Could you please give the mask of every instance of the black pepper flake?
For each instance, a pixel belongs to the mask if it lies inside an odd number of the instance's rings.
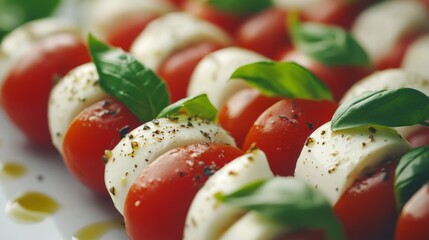
[[[203,173],[205,176],[209,176],[213,175],[216,171],[217,169],[215,165],[211,165],[209,166],[205,166],[203,169]]]
[[[109,190],[109,191],[114,197],[116,195],[116,191],[115,187],[111,187]]]
[[[191,123],[190,120],[187,124],[187,127],[193,127],[192,121]]]
[[[179,177],[183,177],[185,174],[185,172],[183,171],[178,171],[178,175]]]
[[[373,135],[370,135],[369,138],[371,142],[375,141],[375,139]]]
[[[197,181],[201,180],[201,175],[197,175],[199,174],[195,175],[193,179],[195,180],[193,181]]]
[[[313,143],[314,143],[314,139],[310,137],[308,137],[305,143],[305,147],[306,145],[307,147]]]
[[[323,129],[321,132],[321,135],[325,135],[326,133],[325,129],[324,131]]]
[[[371,133],[375,134],[373,133],[376,133],[377,130],[373,127],[369,127],[368,129]]]
[[[314,129],[314,125],[312,123],[308,122],[306,123],[309,129],[312,130]]]
[[[152,119],[152,123],[155,125],[159,125],[160,124],[158,119],[154,119],[153,121]]]
[[[202,135],[210,140],[211,140],[210,134],[201,130],[200,131],[200,132]]]
[[[130,126],[127,125],[123,127],[120,129],[119,128],[120,139],[124,138],[129,131],[130,130]]]
[[[239,174],[235,171],[230,171],[229,170],[228,175],[232,176],[236,176]]]
[[[37,180],[41,182],[42,181],[44,180],[44,176],[40,174],[38,175],[37,176]]]
[[[143,130],[150,130],[151,128],[146,124],[143,125]]]
[[[362,147],[366,147],[366,143],[364,142],[362,142]]]

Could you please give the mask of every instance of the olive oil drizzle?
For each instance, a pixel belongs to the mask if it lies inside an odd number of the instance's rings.
[[[18,178],[23,176],[27,171],[26,167],[23,165],[18,163],[12,162],[0,162],[0,178]]]
[[[74,235],[72,239],[75,240],[97,239],[101,239],[105,234],[112,230],[116,230],[117,229],[119,230],[124,228],[124,222],[118,219],[113,219],[115,220],[111,220],[93,223],[86,226],[81,229]]]

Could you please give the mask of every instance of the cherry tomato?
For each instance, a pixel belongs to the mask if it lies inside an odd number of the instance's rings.
[[[112,98],[108,98],[92,105],[83,111],[74,119],[66,133],[63,144],[63,159],[70,172],[81,182],[86,186],[98,193],[108,194],[104,183],[104,165],[103,158],[106,149],[112,149],[120,140],[127,133],[141,124],[141,121],[128,110],[123,104]]]
[[[254,123],[248,133],[243,145],[243,149],[249,149],[255,147],[259,148],[264,151],[267,156],[271,169],[275,175],[288,176],[293,175],[297,160],[303,146],[308,136],[317,128],[330,120],[337,107],[337,104],[329,101],[316,101],[300,99],[285,99],[279,101],[264,111]]]
[[[305,67],[312,72],[326,84],[331,91],[336,101],[339,101],[348,89],[356,82],[372,73],[375,70],[369,67],[355,66],[328,66],[310,58],[297,50],[292,50],[284,54],[282,58],[283,61],[294,61]]]
[[[132,44],[137,37],[152,20],[158,17],[157,15],[149,15],[151,16],[143,15],[139,15],[141,16],[134,17],[130,19],[123,22],[118,28],[112,29],[107,38],[107,42],[114,46],[121,47],[124,51],[129,51]]]
[[[201,1],[187,1],[183,6],[183,11],[187,12],[203,19],[216,25],[224,30],[229,33],[233,35],[237,29],[242,23],[245,19],[245,17],[232,14],[224,12],[216,9],[209,4],[205,2]]]
[[[425,184],[420,190],[416,192],[404,206],[402,210],[398,219],[395,238],[397,240],[417,240],[426,239],[429,235],[429,195],[429,185]]]
[[[242,24],[238,29],[235,37],[237,46],[246,48],[262,54],[270,58],[272,58],[278,54],[280,48],[286,45],[291,45],[286,24],[286,12],[278,9],[268,9],[251,17]]]
[[[11,69],[6,76],[1,91],[2,102],[5,110],[8,116],[12,121],[27,137],[32,142],[40,145],[51,146],[51,140],[49,132],[47,115],[48,101],[50,92],[55,83],[70,70],[82,64],[91,61],[86,47],[82,41],[74,35],[68,34],[57,34],[59,35],[48,36],[38,42],[20,57],[13,65]]]
[[[184,226],[187,212],[193,199],[197,192],[211,175],[227,163],[239,156],[245,153],[241,150],[235,147],[219,144],[195,144],[184,147],[173,149],[162,155],[147,167],[143,171],[133,185],[128,193],[124,209],[124,214],[127,233],[131,239],[149,239],[166,240],[182,239]]]
[[[275,240],[323,240],[327,239],[325,236],[324,231],[322,230],[317,229],[315,230],[311,229],[313,230],[299,230],[295,232],[286,234],[285,235],[278,238]]]
[[[355,1],[333,0],[328,1],[323,1],[305,9],[302,14],[303,21],[307,21],[318,22],[331,25],[336,25],[344,28],[349,29],[352,25],[357,16],[365,9],[372,4],[373,4],[381,0],[363,0]]]
[[[158,72],[159,76],[165,80],[167,84],[168,89],[170,93],[171,101],[174,102],[186,97],[187,90],[190,78],[195,67],[202,58],[208,54],[225,46],[223,46],[217,43],[203,42],[184,49],[175,53],[162,63]]]
[[[221,108],[218,113],[218,118],[219,124],[233,136],[236,142],[237,146],[241,147],[249,130],[258,117],[269,107],[281,99],[280,97],[267,97],[261,94],[258,90],[247,88],[237,92],[231,97],[227,101]]]
[[[429,128],[427,127],[421,127],[421,128],[411,134],[407,137],[407,140],[410,142],[411,146],[415,147],[429,145]]]
[[[347,238],[351,240],[356,239],[393,239],[393,233],[397,215],[393,187],[395,169],[398,162],[388,162],[387,164],[383,164],[375,169],[371,173],[356,180],[352,186],[344,192],[339,201],[335,204],[334,209],[344,226]]]

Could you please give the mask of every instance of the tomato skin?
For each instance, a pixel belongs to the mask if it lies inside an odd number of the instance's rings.
[[[233,36],[237,29],[242,23],[245,19],[245,17],[232,14],[224,12],[216,9],[209,4],[205,2],[201,1],[188,1],[183,4],[182,10],[200,18],[212,23],[217,26],[221,28]]]
[[[422,146],[429,145],[429,128],[427,127],[421,127],[421,128],[409,135],[407,138],[412,147],[417,147]]]
[[[186,97],[188,85],[193,71],[195,67],[202,58],[208,54],[225,46],[217,43],[203,42],[189,47],[179,51],[175,53],[162,63],[160,67],[158,72],[159,76],[165,80],[167,84],[168,89],[170,93],[171,102],[175,102],[181,99]]]
[[[426,239],[429,235],[429,195],[429,185],[425,184],[421,189],[416,192],[404,206],[402,210],[398,219],[395,238],[397,240],[415,240]]]
[[[232,135],[236,142],[237,146],[241,147],[249,130],[258,117],[268,108],[281,99],[280,97],[268,97],[263,95],[256,89],[247,88],[239,91],[229,98],[225,104],[221,108],[218,113],[218,120],[220,125]]]
[[[8,116],[12,121],[26,136],[31,142],[43,146],[51,146],[51,140],[49,132],[47,114],[48,116],[48,101],[50,92],[57,80],[65,75],[70,70],[82,64],[91,61],[86,47],[82,41],[76,36],[69,34],[56,34],[58,35],[48,36],[36,43],[18,59],[16,60],[11,69],[5,78],[1,91],[2,102],[5,110]]]
[[[127,133],[141,124],[141,121],[135,116],[120,102],[112,98],[109,98],[99,101],[85,109],[74,119],[66,133],[62,147],[63,151],[63,159],[70,172],[82,183],[89,188],[98,193],[107,195],[107,192],[104,181],[104,164],[102,160],[106,150],[115,147],[122,137]]]
[[[310,58],[297,50],[292,50],[285,53],[282,58],[283,61],[294,61],[306,68],[312,72],[321,80],[326,84],[331,91],[336,101],[340,100],[348,89],[356,82],[369,75],[374,72],[374,69],[370,67],[356,66],[328,66]]]
[[[106,38],[107,42],[114,46],[119,47],[126,51],[129,51],[132,44],[137,37],[151,21],[160,16],[157,15],[139,15],[123,22],[120,26],[112,30]]]
[[[255,147],[259,148],[266,153],[271,169],[275,175],[285,176],[289,176],[293,175],[298,157],[305,142],[308,136],[317,128],[330,120],[337,107],[336,103],[328,101],[316,101],[301,99],[285,99],[279,101],[264,111],[254,123],[248,133],[243,145],[243,149],[249,149]]]
[[[397,217],[393,186],[394,182],[394,177],[397,161],[384,164],[376,168],[372,174],[359,179],[347,190],[343,194],[334,207],[334,210],[342,222],[345,229],[347,239],[357,239],[393,239],[394,228]]]
[[[277,55],[279,50],[286,45],[291,45],[288,32],[286,25],[286,12],[279,9],[267,9],[246,20],[238,29],[235,36],[236,44],[240,47],[249,49],[271,58]]]
[[[210,175],[235,158],[244,154],[242,150],[234,147],[220,144],[195,144],[184,147],[173,149],[162,155],[147,167],[143,171],[133,185],[128,193],[124,209],[124,214],[126,229],[130,239],[149,239],[166,240],[182,239],[187,212],[195,195]]]

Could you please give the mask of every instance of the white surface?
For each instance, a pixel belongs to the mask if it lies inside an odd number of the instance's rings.
[[[58,154],[53,151],[51,152],[42,151],[30,145],[21,134],[9,121],[6,117],[2,108],[0,106],[0,162],[16,162],[26,166],[27,172],[22,177],[10,179],[0,178],[0,205],[1,209],[0,218],[0,239],[4,240],[31,239],[57,240],[64,239],[71,239],[81,229],[89,224],[109,220],[120,218],[109,199],[105,200],[94,194],[88,190],[79,183],[70,175]],[[59,210],[52,216],[39,223],[33,224],[24,224],[15,222],[6,215],[5,208],[7,202],[18,193],[27,191],[36,191],[44,193],[55,199],[61,205]],[[105,235],[103,239],[127,239],[124,231],[114,230]],[[43,180],[38,180],[39,176],[43,176]]]

